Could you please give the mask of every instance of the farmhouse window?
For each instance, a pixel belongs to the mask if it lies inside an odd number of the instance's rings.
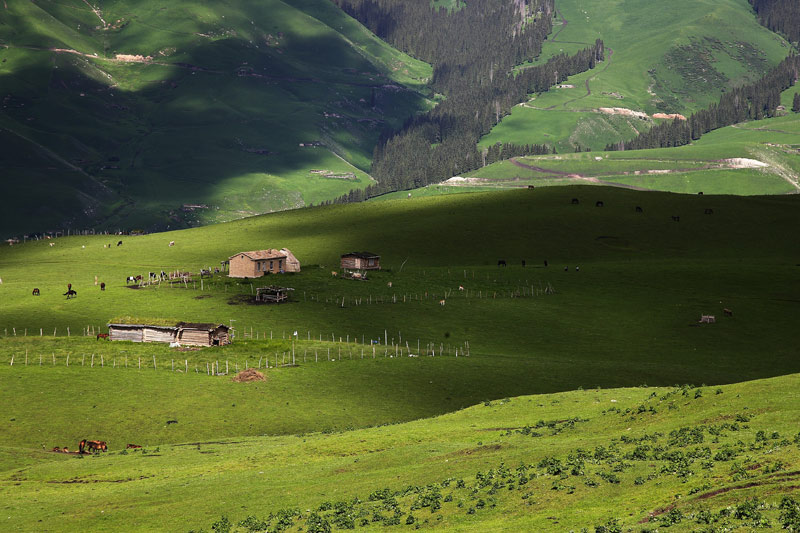
[[[273,269],[273,261],[270,261],[269,266],[269,270],[272,271]]]

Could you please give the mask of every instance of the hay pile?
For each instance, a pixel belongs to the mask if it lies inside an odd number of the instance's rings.
[[[257,370],[252,368],[249,368],[240,372],[232,378],[233,381],[241,383],[246,382],[262,381],[266,381],[265,377],[262,373]]]

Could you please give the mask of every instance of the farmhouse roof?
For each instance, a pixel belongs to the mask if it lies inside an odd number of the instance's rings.
[[[243,255],[253,260],[274,259],[285,258],[287,257],[286,253],[279,250],[273,249],[268,249],[266,250],[260,250],[244,252],[238,253],[228,259],[231,259],[240,255]]]
[[[363,259],[376,258],[381,257],[377,254],[369,252],[350,252],[341,256],[344,257],[357,257]]]

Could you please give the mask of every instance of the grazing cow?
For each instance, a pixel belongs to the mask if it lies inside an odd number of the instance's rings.
[[[166,423],[167,425],[176,424],[178,423],[178,421],[173,419],[174,420],[167,420]]]
[[[704,210],[704,214],[709,215],[713,215],[714,212],[713,209],[709,208],[707,208]]]
[[[463,291],[465,290],[463,286],[461,285],[460,284],[458,289],[459,291]]]
[[[701,195],[705,194],[702,192],[704,191],[700,191],[696,194]]]
[[[61,450],[61,452],[65,453],[69,453],[69,448],[65,446]]]
[[[392,283],[391,281],[387,283],[387,287],[390,288],[392,287]]]
[[[96,335],[96,340],[105,339],[103,340],[108,340],[109,338],[109,334],[107,333],[100,333]]]
[[[163,280],[167,279],[168,276],[166,272],[162,270],[160,273],[160,278]]]
[[[597,206],[595,207],[604,207],[604,202],[602,201],[597,201],[595,205]]]
[[[68,291],[63,295],[67,296],[67,299],[72,299],[70,298],[76,297],[77,293],[76,291],[72,289],[68,289]]]
[[[535,186],[531,185],[528,185],[527,188],[530,189],[535,189]]]
[[[57,446],[52,449],[53,452],[61,452],[61,451],[60,447]]]
[[[444,306],[446,304],[446,300],[443,299],[439,301],[439,305],[442,306]]]
[[[635,207],[635,212],[638,213],[643,213],[643,211],[642,207],[638,206]]]
[[[548,267],[548,261],[546,260],[544,260],[544,267]]]
[[[156,273],[154,272],[149,272],[149,279],[151,280],[155,280],[157,277]]]
[[[54,242],[50,242],[49,245],[51,247],[52,247],[56,244]]]
[[[336,277],[338,276],[338,272],[336,271],[331,271],[331,275],[332,277]]]
[[[526,267],[526,260],[523,259],[521,262],[522,267]]]
[[[680,216],[677,216],[673,215],[671,217],[673,221],[678,222],[680,221]]]
[[[141,445],[131,444],[130,443],[126,445],[126,449],[138,449],[143,447]]]
[[[733,315],[733,311],[727,308],[724,308],[723,311],[725,316],[732,317]]]
[[[175,241],[170,241],[169,244],[170,248],[171,247],[175,245]]]
[[[119,242],[118,240],[117,246],[121,246],[122,244],[122,240],[120,240]]]
[[[506,265],[506,261],[502,259],[499,259],[497,263],[498,266],[502,266],[505,267]]]
[[[87,453],[90,451],[100,451],[107,452],[107,445],[105,441],[91,440],[87,440],[85,439],[79,442],[79,454]]]
[[[101,281],[100,286],[101,291],[105,291],[105,284],[106,283],[102,282]]]
[[[572,198],[571,203],[574,205],[579,204],[579,199],[577,198]]]
[[[40,292],[39,288],[34,288],[32,292],[32,295],[37,296],[41,295],[40,294]]]

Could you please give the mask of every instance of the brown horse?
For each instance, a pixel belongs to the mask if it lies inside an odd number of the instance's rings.
[[[91,440],[87,440],[85,439],[79,442],[79,454],[87,453],[90,451],[100,451],[107,452],[107,445],[105,441]]]

